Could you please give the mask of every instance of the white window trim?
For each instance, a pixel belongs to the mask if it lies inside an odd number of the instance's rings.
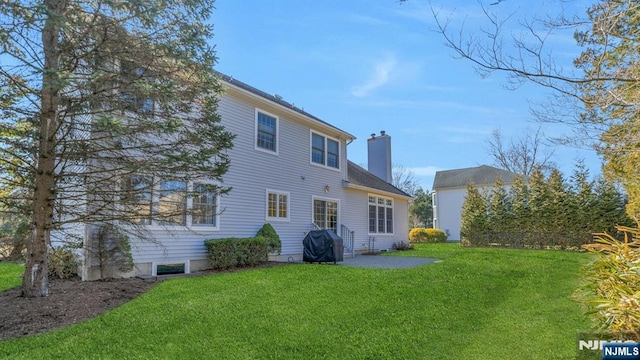
[[[151,231],[160,230],[164,230],[168,229],[173,230],[180,230],[202,232],[219,231],[220,227],[220,197],[219,193],[216,197],[216,225],[214,226],[203,224],[192,224],[192,214],[186,214],[185,224],[159,224],[156,220],[152,220],[150,224],[141,224]],[[151,207],[151,212],[158,212],[159,198],[159,182],[152,188]],[[217,184],[217,182],[208,180],[198,180],[187,183],[187,192],[193,192],[193,183],[206,184]],[[192,208],[193,204],[193,200],[191,196],[187,196],[186,203],[186,211],[189,212]]]
[[[156,262],[152,262],[152,272],[151,276],[158,276],[157,273],[157,269],[159,265],[177,264],[181,264],[184,263],[184,274],[190,274],[190,260],[179,260],[175,261],[170,261]]]
[[[367,196],[367,206],[366,210],[367,218],[367,227],[368,235],[372,236],[376,235],[381,236],[392,236],[395,234],[396,224],[395,218],[396,214],[395,203],[395,199],[391,197],[383,196],[375,194],[369,193]],[[377,203],[380,198],[385,200],[384,208],[391,208],[393,211],[393,215],[392,219],[393,223],[393,232],[383,232],[385,233],[377,232],[371,232],[369,228],[369,206],[373,204],[369,202],[369,197],[376,197],[376,231],[378,227],[378,210],[379,204]],[[391,200],[391,205],[386,205],[386,200]],[[385,230],[386,228],[386,209],[385,211]]]
[[[311,165],[316,166],[338,172],[340,172],[342,167],[342,155],[343,151],[341,142],[339,139],[335,138],[314,130],[310,130],[309,141],[309,161]],[[325,164],[320,164],[313,161],[313,134],[315,134],[324,137],[324,160]],[[329,139],[338,142],[338,149],[339,153],[338,156],[338,168],[333,167],[326,165],[328,156],[328,148],[327,139]]]
[[[315,224],[314,213],[314,201],[317,200],[328,201],[337,203],[338,213],[338,217],[336,226],[339,233],[342,222],[341,219],[342,215],[341,206],[341,200],[337,198],[332,198],[312,195],[310,210],[311,210],[310,216],[311,220],[311,224]]]
[[[187,214],[186,225],[188,228],[202,230],[208,230],[219,231],[220,215],[220,195],[216,193],[215,198],[215,211],[216,209],[215,218],[215,226],[207,224],[193,224],[193,217],[191,214]],[[218,183],[211,181],[194,181],[189,183],[188,184],[187,190],[192,193],[194,184],[216,185]],[[188,195],[187,200],[187,211],[188,211],[193,209],[193,197]]]
[[[262,152],[273,155],[279,155],[279,148],[280,136],[279,129],[280,121],[279,116],[276,115],[258,108],[255,108],[254,121],[254,136],[253,138],[254,150]],[[276,122],[276,127],[275,151],[259,147],[257,143],[258,133],[258,113],[262,113],[271,117],[275,118]]]
[[[291,209],[290,208],[291,201],[290,192],[280,191],[278,190],[266,189],[265,196],[265,220],[270,221],[289,222],[290,220]],[[287,195],[287,202],[286,206],[287,212],[287,217],[269,217],[269,194],[283,195]]]

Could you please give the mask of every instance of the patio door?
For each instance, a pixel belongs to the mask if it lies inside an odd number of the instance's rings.
[[[338,201],[326,199],[320,199],[314,198],[313,203],[313,219],[314,223],[322,229],[327,229],[331,230],[336,234],[338,234],[338,212],[339,210]]]

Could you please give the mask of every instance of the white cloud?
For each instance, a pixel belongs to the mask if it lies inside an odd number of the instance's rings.
[[[389,56],[389,57],[375,64],[373,71],[368,80],[363,84],[352,88],[351,94],[356,97],[365,97],[375,90],[385,85],[390,81],[392,72],[394,71],[397,65],[397,62],[394,56]]]

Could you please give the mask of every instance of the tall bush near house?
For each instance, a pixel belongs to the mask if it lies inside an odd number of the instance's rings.
[[[270,223],[265,223],[258,231],[256,234],[257,237],[264,237],[266,240],[268,251],[269,253],[280,254],[282,248],[282,244],[278,234]]]
[[[581,292],[581,298],[589,306],[598,330],[605,330],[610,331],[619,339],[627,339],[631,333],[635,341],[640,341],[640,229],[623,227],[616,228],[625,234],[625,241],[618,241],[610,235],[603,233],[595,234],[596,243],[582,246],[587,250],[597,254],[597,258],[585,268],[586,283]]]
[[[413,228],[409,233],[409,238],[410,242],[415,243],[426,243],[445,242],[447,238],[446,234],[442,230],[430,228]]]

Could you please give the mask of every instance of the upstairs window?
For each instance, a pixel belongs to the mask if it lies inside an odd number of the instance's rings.
[[[339,142],[335,140],[314,132],[311,132],[311,162],[316,164],[338,169],[340,162]]]
[[[256,149],[269,151],[272,152],[277,153],[278,132],[278,118],[274,116],[261,111],[256,111]]]
[[[151,88],[154,78],[150,71],[138,66],[131,62],[121,61],[120,73],[122,81],[121,99],[123,103],[123,108],[129,111],[145,114],[153,113],[154,108],[154,101],[151,95]]]

